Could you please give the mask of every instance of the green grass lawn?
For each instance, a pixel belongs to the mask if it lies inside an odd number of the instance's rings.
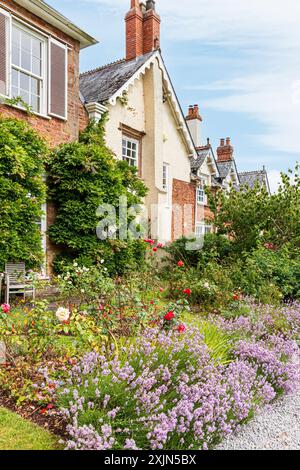
[[[42,428],[30,422],[25,420],[16,414],[11,412],[4,408],[0,408],[0,450],[52,450],[59,449],[58,439]]]

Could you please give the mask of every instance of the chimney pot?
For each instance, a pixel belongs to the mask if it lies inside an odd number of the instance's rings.
[[[149,10],[154,10],[155,12],[155,1],[153,0],[147,0],[146,3],[146,8],[147,12]]]
[[[225,162],[234,160],[233,153],[234,153],[234,149],[231,145],[231,140],[230,138],[226,138],[226,146],[225,143],[225,139],[223,138],[221,139],[220,140],[220,145],[217,150],[217,158],[218,162]]]

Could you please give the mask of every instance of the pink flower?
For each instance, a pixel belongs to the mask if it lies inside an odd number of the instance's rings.
[[[164,290],[161,286],[161,288],[159,288],[159,290],[161,293],[165,291]]]
[[[175,318],[174,312],[172,311],[168,312],[164,317],[164,318],[166,321],[170,321]]]
[[[9,313],[10,311],[10,305],[8,304],[2,304],[1,307],[2,312],[5,313]]]
[[[164,245],[161,243],[160,242],[157,246],[158,249],[160,249],[164,248]]]

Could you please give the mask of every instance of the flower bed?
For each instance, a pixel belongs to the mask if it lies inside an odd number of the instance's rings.
[[[116,449],[210,449],[224,437],[234,431],[256,412],[258,408],[273,401],[277,395],[293,390],[299,382],[299,367],[291,361],[298,352],[297,345],[293,341],[274,335],[257,342],[238,341],[233,344],[231,362],[227,364],[220,364],[214,360],[200,330],[191,326],[185,334],[172,331],[167,332],[159,329],[149,329],[133,343],[124,347],[118,356],[113,350],[110,360],[104,353],[89,353],[72,369],[63,386],[58,390],[58,401],[65,417],[69,422],[68,430],[70,437],[66,444],[66,449],[86,449],[93,450]]]

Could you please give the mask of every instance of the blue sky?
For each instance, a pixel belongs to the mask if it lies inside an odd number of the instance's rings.
[[[230,136],[235,149],[235,156],[240,170],[247,171],[267,167],[273,188],[281,171],[293,167],[300,158],[300,30],[299,26],[300,4],[299,0],[287,0],[283,2],[269,0],[156,0],[156,7],[162,19],[162,32],[161,45],[164,58],[184,111],[191,104],[198,103],[203,117],[202,130],[203,141],[210,137],[215,149],[220,138]],[[100,44],[82,52],[80,70],[84,71],[124,57],[124,16],[129,8],[130,0],[47,0],[50,4],[99,40]]]

